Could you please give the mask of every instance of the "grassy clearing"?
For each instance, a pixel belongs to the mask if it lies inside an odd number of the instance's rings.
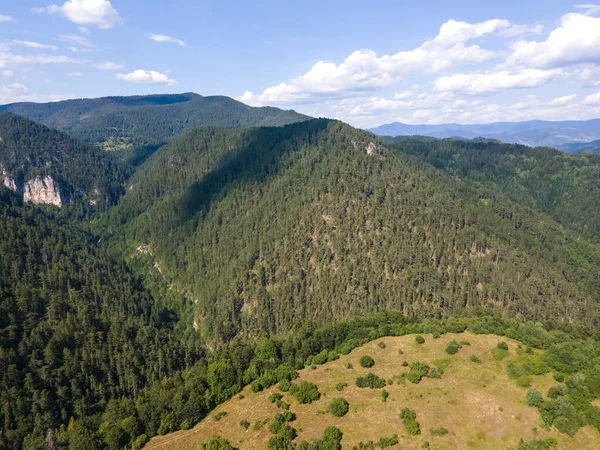
[[[425,344],[417,344],[414,335],[377,339],[332,362],[300,371],[300,378],[296,382],[307,381],[317,385],[321,395],[320,400],[302,406],[288,393],[281,393],[297,417],[291,425],[299,432],[295,442],[319,438],[327,426],[337,426],[343,433],[342,446],[349,449],[361,442],[375,441],[398,434],[398,444],[388,448],[421,449],[426,440],[436,450],[463,448],[504,450],[517,446],[520,439],[555,437],[560,449],[600,449],[600,434],[590,426],[580,429],[573,439],[555,430],[547,431],[540,426],[540,412],[525,404],[526,387],[517,387],[517,381],[508,376],[508,364],[518,360],[516,341],[493,335],[475,335],[464,333],[443,335],[438,339],[425,335]],[[268,400],[271,394],[279,391],[276,386],[259,393],[252,393],[248,386],[243,390],[244,398],[235,397],[219,407],[193,429],[154,438],[144,448],[151,450],[196,450],[207,440],[217,435],[224,437],[235,447],[246,450],[266,449],[270,433],[267,425],[256,430],[252,425],[272,417],[282,410]],[[411,370],[404,363],[422,362],[445,371],[440,379],[422,378],[418,385],[398,376]],[[365,376],[370,372],[394,383],[385,387],[389,395],[384,403],[381,398],[381,389],[358,388],[355,384],[356,377]],[[410,408],[416,412],[422,434],[409,436],[399,416],[403,408]],[[341,397],[349,402],[349,412],[342,417],[336,417],[328,412],[328,406],[335,397]],[[555,383],[551,373],[531,377],[531,386],[545,393]],[[450,355],[444,350],[454,340],[460,342],[466,339],[470,345],[463,345],[456,354]],[[498,360],[493,351],[502,340],[508,344],[508,353]],[[371,368],[361,368],[360,358],[369,354],[376,362]],[[246,429],[239,424],[246,420],[251,426]],[[481,362],[472,362],[471,355],[476,355]],[[340,382],[348,384],[339,391]],[[221,414],[219,422],[213,419]],[[443,427],[448,433],[439,433]]]

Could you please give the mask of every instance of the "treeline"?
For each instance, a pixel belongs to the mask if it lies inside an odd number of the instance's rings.
[[[600,250],[589,242],[533,208],[517,204],[490,188],[469,185],[403,153],[390,151],[373,136],[338,122],[314,120],[284,127],[243,130],[200,128],[161,148],[136,172],[122,201],[109,213],[105,229],[118,251],[127,252],[142,244],[148,245],[167,280],[196,301],[199,330],[206,340],[227,341],[241,332],[253,335],[285,333],[306,319],[323,324],[361,314],[392,309],[400,310],[410,317],[445,317],[458,314],[468,307],[501,308],[507,316],[551,322],[581,321],[595,327],[599,324]]]

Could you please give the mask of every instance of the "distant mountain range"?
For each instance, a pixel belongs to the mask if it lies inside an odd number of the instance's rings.
[[[456,124],[424,125],[410,125],[398,122],[384,125],[368,130],[378,135],[385,136],[416,135],[440,138],[449,138],[458,137],[470,139],[481,137],[489,139],[496,139],[506,143],[516,143],[534,147],[543,146],[556,148],[570,153],[581,152],[588,152],[592,153],[600,151],[600,118],[586,121],[542,121],[538,120],[519,122],[499,122],[487,124],[464,125]]]
[[[121,97],[115,96],[90,99],[78,99],[47,103],[16,103],[0,106],[0,112],[9,112],[20,115],[49,127],[57,129],[89,142],[101,143],[108,150],[119,150],[133,145],[162,144],[183,133],[196,127],[210,125],[222,127],[240,128],[258,126],[280,126],[309,119],[309,117],[290,110],[284,110],[272,107],[252,107],[225,96],[203,96],[193,93],[135,96]]]

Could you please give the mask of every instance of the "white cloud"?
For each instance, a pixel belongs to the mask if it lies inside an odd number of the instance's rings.
[[[13,17],[6,15],[0,15],[0,23],[5,22],[12,22],[16,21]]]
[[[543,32],[543,25],[539,24],[535,24],[531,25],[512,25],[497,32],[498,36],[503,37],[515,37],[522,36],[528,34],[538,34]]]
[[[139,69],[127,74],[115,74],[116,78],[122,80],[129,82],[135,83],[152,84],[162,84],[173,85],[177,83],[175,80],[171,79],[166,75],[155,71],[143,70]]]
[[[0,86],[0,104],[3,104],[19,102],[47,102],[61,100],[65,98],[63,96],[49,95],[39,95],[31,93],[25,85],[18,83]]]
[[[78,30],[82,33],[86,34],[90,34],[90,30],[88,28],[81,26],[79,28],[78,26]]]
[[[59,38],[60,41],[63,42],[74,44],[80,47],[87,48],[94,48],[94,44],[86,38],[81,36],[75,35],[60,35]]]
[[[0,78],[8,79],[13,77],[13,72],[10,70],[0,70]]]
[[[576,98],[576,94],[571,94],[573,95],[569,95],[558,97],[553,99],[550,103],[554,105],[564,105],[568,103],[572,100]]]
[[[167,35],[157,34],[150,34],[149,37],[152,40],[157,42],[161,42],[174,43],[180,46],[185,47],[188,45],[182,40]]]
[[[411,90],[413,89],[401,92],[397,92],[394,96],[395,99],[398,100],[403,100],[414,96],[415,94],[413,90]]]
[[[94,67],[101,70],[119,70],[123,68],[123,64],[120,64],[112,62],[102,62],[104,63],[100,63],[94,64]]]
[[[600,67],[586,67],[577,73],[579,80],[584,81],[584,86],[591,87],[600,86]]]
[[[587,10],[583,13],[586,15],[593,15],[599,12],[600,12],[600,5],[592,4],[578,4],[574,6],[578,9],[582,9]]]
[[[401,79],[405,76],[425,72],[433,73],[461,65],[483,62],[498,57],[498,52],[484,49],[475,44],[467,45],[467,42],[491,33],[510,27],[510,23],[505,20],[495,19],[473,24],[451,20],[442,25],[437,36],[415,49],[378,57],[373,50],[358,50],[349,55],[341,64],[319,61],[306,73],[288,83],[284,83],[268,88],[260,96],[247,91],[238,99],[249,104],[260,104],[311,101],[319,97],[362,92],[387,86]]]
[[[70,72],[66,74],[68,75],[66,76],[71,77],[79,77],[83,76],[83,73],[81,72]]]
[[[37,13],[46,12],[49,14],[59,14],[64,16],[71,21],[79,25],[86,26],[95,26],[100,29],[109,29],[122,24],[123,20],[108,0],[67,0],[62,6],[52,5],[46,8],[33,8],[32,10]]]
[[[49,45],[31,41],[21,40],[12,40],[11,42],[16,45],[22,46],[34,49],[40,49],[51,50],[55,51],[59,49],[57,47],[53,45]]]
[[[12,67],[25,64],[80,64],[86,61],[75,59],[61,55],[20,55],[12,53],[0,51],[0,69],[7,67]]]
[[[433,89],[437,91],[455,91],[462,92],[473,95],[487,94],[507,89],[539,87],[547,83],[551,80],[557,77],[566,74],[560,69],[545,70],[533,69],[525,69],[519,72],[500,71],[482,72],[463,74],[457,74],[441,77],[436,79],[433,84]]]
[[[598,92],[598,93],[590,95],[587,96],[584,101],[584,104],[589,105],[600,105],[600,92]]]
[[[600,58],[600,18],[574,13],[570,13],[561,17],[560,26],[553,30],[545,40],[540,42],[534,41],[519,41],[513,44],[513,52],[506,62],[511,65],[523,65],[540,68],[556,67],[584,63],[596,63]]]

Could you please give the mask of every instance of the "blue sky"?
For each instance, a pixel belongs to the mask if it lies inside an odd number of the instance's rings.
[[[434,1],[424,2],[390,1],[314,1],[292,2],[270,1],[238,2],[229,1],[155,0],[3,0],[0,4],[0,103],[23,101],[50,101],[69,98],[193,91],[203,95],[225,94],[255,106],[271,105],[315,115],[342,119],[356,126],[369,127],[397,120],[409,123],[477,123],[504,120],[546,119],[551,120],[600,118],[600,7],[560,1]]]

